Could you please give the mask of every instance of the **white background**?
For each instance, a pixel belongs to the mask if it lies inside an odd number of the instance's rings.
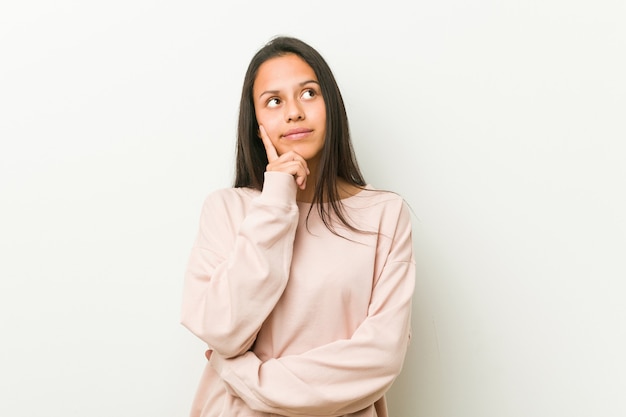
[[[117,0],[104,2],[60,0],[5,2],[0,7],[0,415],[10,417],[186,416],[204,362],[202,344],[178,324],[183,273],[205,194],[231,184],[237,109],[243,74],[252,54],[275,34],[295,35],[315,46],[332,66],[347,104],[355,146],[366,178],[372,185],[401,192],[414,210],[418,277],[414,311],[414,333],[406,367],[389,395],[392,416],[457,417],[626,416],[626,265],[626,81],[626,4],[621,0],[440,1],[434,2],[384,1],[240,2]]]

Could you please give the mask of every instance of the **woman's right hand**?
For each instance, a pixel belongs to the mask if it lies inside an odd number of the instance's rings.
[[[299,188],[303,191],[306,187],[306,183],[307,177],[310,173],[305,159],[300,155],[293,151],[289,151],[279,156],[276,149],[272,143],[264,128],[260,124],[259,129],[259,133],[264,145],[269,163],[266,167],[266,171],[275,171],[288,173],[293,176]]]

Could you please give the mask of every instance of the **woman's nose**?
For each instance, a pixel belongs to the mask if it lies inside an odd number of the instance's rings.
[[[294,100],[288,103],[285,108],[287,121],[297,121],[302,120],[305,118],[303,109],[300,103]]]

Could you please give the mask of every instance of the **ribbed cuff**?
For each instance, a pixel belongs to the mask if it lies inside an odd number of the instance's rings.
[[[265,179],[263,189],[257,200],[263,204],[280,205],[295,205],[297,191],[298,189],[293,176],[283,172],[265,172],[264,177]]]
[[[223,370],[225,358],[222,357],[218,352],[214,351],[212,353],[209,361],[211,365],[216,372],[221,375],[221,374]]]

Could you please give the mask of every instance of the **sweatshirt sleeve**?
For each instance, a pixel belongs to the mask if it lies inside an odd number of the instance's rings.
[[[333,416],[356,412],[369,406],[381,398],[401,371],[410,336],[411,301],[414,289],[415,271],[412,248],[410,216],[407,207],[403,204],[390,248],[382,272],[374,284],[367,316],[350,339],[332,342],[299,355],[288,356],[262,361],[252,352],[247,352],[241,356],[229,359],[214,353],[210,360],[212,365],[231,389],[253,409],[269,413],[296,415]]]
[[[263,322],[273,309],[287,284],[298,217],[298,208],[295,202],[296,186],[292,176],[276,172],[267,172],[265,176],[264,188],[261,194],[253,200],[241,224],[230,211],[243,210],[240,203],[228,199],[225,193],[214,193],[205,200],[201,217],[199,231],[191,252],[184,280],[181,323],[223,357],[234,357],[250,349]]]

